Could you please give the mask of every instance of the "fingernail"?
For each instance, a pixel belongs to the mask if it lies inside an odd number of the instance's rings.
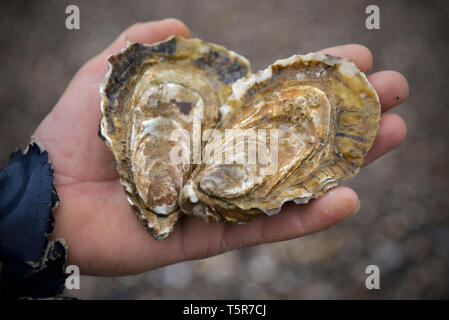
[[[360,211],[360,201],[358,198],[358,204],[356,208],[350,215],[351,216],[355,215],[356,214]]]

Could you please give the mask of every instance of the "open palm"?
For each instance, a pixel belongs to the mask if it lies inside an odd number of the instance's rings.
[[[149,43],[163,40],[174,33],[188,38],[189,32],[185,25],[173,18],[161,21],[136,24],[129,28],[103,52],[88,62],[79,70],[54,108],[36,130],[35,135],[47,149],[55,171],[55,186],[61,201],[55,212],[55,228],[52,238],[65,238],[69,246],[67,263],[78,265],[84,274],[103,275],[122,275],[142,272],[179,261],[207,257],[240,247],[295,238],[325,229],[357,212],[360,204],[357,195],[352,189],[345,187],[333,188],[320,198],[305,205],[286,204],[279,215],[271,216],[260,216],[250,223],[242,225],[222,224],[210,224],[185,216],[180,219],[173,234],[165,241],[155,241],[136,218],[128,203],[115,168],[115,160],[103,141],[98,138],[97,133],[100,116],[100,103],[99,86],[107,70],[106,57],[126,46],[126,41]],[[406,128],[404,122],[397,114],[382,114],[379,133],[364,163],[369,163],[399,145],[406,136]],[[371,74],[368,78],[379,94],[383,112],[402,102],[408,95],[408,84],[404,77],[394,71],[384,71]],[[368,49],[359,45],[346,45],[323,50],[323,52],[347,58],[355,62],[362,71],[368,71],[372,65],[372,56]]]

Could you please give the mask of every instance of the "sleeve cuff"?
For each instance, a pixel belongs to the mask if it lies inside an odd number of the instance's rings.
[[[52,213],[59,201],[53,181],[53,170],[48,158],[48,154],[40,144],[33,141],[23,153],[19,150],[11,155],[9,162],[4,168],[0,169],[0,297],[8,299],[14,299],[22,297],[38,298],[54,296],[63,293],[65,280],[67,276],[64,271],[64,265],[67,253],[67,245],[63,239],[49,240],[48,236],[53,230],[54,219]]]

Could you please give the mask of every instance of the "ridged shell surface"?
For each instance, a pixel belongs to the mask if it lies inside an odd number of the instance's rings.
[[[357,173],[362,165],[365,157],[373,142],[378,130],[380,115],[380,103],[375,91],[361,71],[351,62],[343,58],[315,53],[275,61],[273,65],[255,75],[240,80],[233,85],[233,92],[224,105],[220,107],[220,119],[205,148],[206,152],[203,161],[193,172],[181,192],[179,203],[183,212],[207,221],[219,222],[225,220],[232,222],[246,222],[260,214],[274,214],[279,212],[284,202],[305,203],[322,195],[325,191]],[[252,160],[250,154],[256,155]]]
[[[118,172],[129,202],[138,217],[156,239],[163,239],[170,235],[180,214],[178,203],[179,195],[194,166],[200,161],[196,155],[200,153],[207,138],[203,133],[214,128],[219,118],[219,110],[231,93],[231,85],[239,79],[250,74],[250,66],[246,59],[223,47],[197,39],[184,39],[180,37],[171,37],[164,41],[150,45],[131,43],[125,49],[108,58],[109,70],[100,89],[102,101],[99,135],[104,139],[116,159]],[[178,147],[184,161],[173,161],[173,152]],[[178,144],[179,136],[184,137],[184,143]]]

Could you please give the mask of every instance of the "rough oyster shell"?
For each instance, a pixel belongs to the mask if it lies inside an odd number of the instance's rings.
[[[164,239],[170,234],[181,212],[212,222],[246,222],[260,214],[273,214],[278,212],[285,201],[304,203],[321,195],[340,181],[357,174],[377,132],[380,118],[380,104],[376,93],[365,77],[352,62],[342,58],[315,53],[279,60],[253,77],[246,59],[220,46],[194,39],[188,40],[178,37],[172,37],[154,45],[129,44],[127,48],[109,58],[110,69],[101,87],[102,111],[99,135],[104,139],[116,158],[118,171],[128,199],[136,214],[156,239]],[[173,160],[180,154],[182,159]]]
[[[137,43],[128,44],[127,48],[108,58],[109,70],[100,88],[102,117],[100,121],[99,134],[106,142],[116,159],[118,172],[129,202],[140,219],[156,239],[164,239],[170,234],[179,216],[178,196],[184,182],[189,176],[192,166],[196,161],[192,150],[196,145],[200,150],[205,142],[201,141],[201,131],[215,127],[219,114],[219,108],[231,94],[231,85],[240,78],[250,73],[249,63],[246,59],[223,47],[196,39],[187,40],[180,37],[171,37],[164,41],[151,45],[145,45]],[[175,146],[170,136],[175,133],[187,137],[187,141],[182,147],[184,157],[188,157],[190,161],[175,163],[170,159],[170,152]],[[190,136],[193,140],[189,145]]]
[[[370,148],[377,132],[380,118],[380,104],[376,93],[365,77],[352,62],[342,58],[315,53],[277,61],[266,69],[254,76],[240,80],[233,85],[233,93],[221,108],[221,118],[215,129],[220,133],[215,140],[213,135],[205,147],[206,153],[202,163],[194,170],[189,181],[184,186],[179,199],[180,208],[184,213],[198,217],[204,220],[218,222],[224,219],[233,222],[245,222],[262,213],[273,214],[278,212],[284,202],[292,200],[298,203],[306,203],[312,198],[317,198],[340,181],[356,174],[362,165],[366,154]],[[276,163],[276,170],[266,171],[261,161],[251,162],[247,158],[240,162],[236,161],[239,155],[248,156],[251,144],[257,145],[264,140],[264,155],[269,158],[268,164]],[[241,134],[258,129],[277,131],[277,136],[262,132],[261,140],[254,142],[254,134]],[[209,157],[207,149],[215,151]],[[230,135],[224,132],[232,128]],[[228,150],[232,156],[226,159]],[[238,140],[242,135],[247,138]]]

